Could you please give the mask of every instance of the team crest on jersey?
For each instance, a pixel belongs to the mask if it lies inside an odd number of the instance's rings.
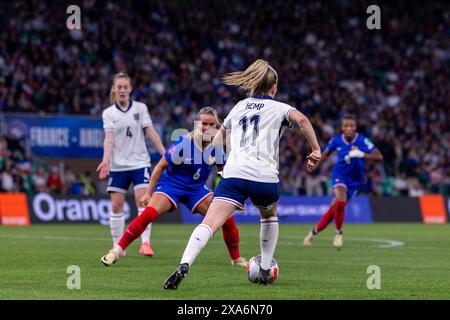
[[[140,115],[139,113],[136,113],[133,115],[136,122],[139,123]]]
[[[351,149],[354,150],[358,150],[359,148],[357,146],[353,145]]]
[[[210,165],[213,165],[216,161],[216,157],[209,156],[209,159],[208,160]]]

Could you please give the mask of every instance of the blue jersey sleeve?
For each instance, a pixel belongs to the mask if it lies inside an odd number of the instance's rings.
[[[169,164],[170,165],[178,165],[182,163],[183,161],[183,143],[182,145],[183,140],[181,137],[177,142],[173,143],[167,150],[164,155],[165,158]]]
[[[331,138],[327,145],[323,151],[323,152],[328,151],[328,153],[331,153],[336,150],[336,144],[335,140],[336,140],[334,136],[333,138]]]
[[[365,137],[361,137],[361,140],[358,146],[359,149],[365,153],[370,153],[375,149],[375,145],[371,142],[369,138]]]

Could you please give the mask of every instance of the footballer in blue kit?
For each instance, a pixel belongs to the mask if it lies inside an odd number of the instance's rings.
[[[158,182],[152,194],[164,194],[172,203],[175,209],[178,202],[183,203],[191,212],[195,212],[197,206],[204,199],[214,193],[204,185],[212,170],[214,165],[223,166],[224,162],[224,154],[221,149],[215,148],[210,144],[203,150],[197,145],[194,140],[188,136],[182,136],[176,143],[172,144],[166,152],[164,157],[168,165]]]
[[[353,115],[345,115],[342,121],[342,133],[333,137],[329,142],[322,154],[322,162],[333,152],[337,152],[337,159],[331,174],[331,184],[333,195],[333,199],[329,209],[322,217],[315,227],[308,234],[304,240],[304,246],[311,246],[317,234],[325,228],[334,219],[336,227],[336,235],[333,241],[333,245],[338,249],[342,248],[343,244],[343,232],[342,228],[344,221],[346,204],[355,196],[365,182],[366,177],[365,170],[366,160],[373,161],[383,161],[383,156],[375,146],[368,138],[357,132],[356,119]]]
[[[145,229],[151,223],[161,214],[174,210],[179,202],[183,204],[193,213],[199,213],[205,215],[211,203],[213,192],[205,186],[207,180],[214,166],[221,167],[224,163],[224,154],[222,147],[214,148],[211,143],[213,129],[219,128],[220,124],[216,111],[209,106],[200,110],[197,116],[197,122],[201,124],[193,131],[187,135],[181,137],[170,146],[153,170],[146,192],[141,201],[146,207],[142,214],[133,220],[120,240],[101,260],[104,265],[110,266],[116,262],[121,254]],[[239,243],[239,233],[234,219],[232,215],[225,223],[222,228],[224,240],[231,258],[231,265],[246,266],[247,260],[240,256]]]

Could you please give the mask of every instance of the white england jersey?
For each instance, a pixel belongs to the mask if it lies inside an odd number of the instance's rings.
[[[278,175],[279,157],[279,141],[285,127],[289,126],[289,112],[295,108],[285,104],[274,100],[269,96],[262,97],[251,97],[243,100],[237,103],[230,112],[224,121],[223,126],[230,138],[231,150],[229,153],[223,172],[223,178],[240,178],[260,182],[275,183],[279,181]]]
[[[114,131],[114,143],[110,163],[110,171],[125,171],[138,169],[150,166],[150,161],[149,152],[146,146],[145,139],[145,128],[153,125],[146,105],[136,101],[131,101],[128,109],[124,110],[115,104],[104,110],[102,115],[103,121],[103,125],[105,132],[110,131]]]

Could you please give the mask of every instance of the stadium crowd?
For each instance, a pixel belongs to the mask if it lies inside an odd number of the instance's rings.
[[[163,123],[167,138],[174,128],[190,128],[197,110],[204,106],[215,106],[223,118],[242,94],[221,84],[221,74],[241,69],[259,57],[268,60],[279,73],[279,100],[295,106],[311,118],[322,146],[339,130],[339,118],[349,111],[357,116],[360,132],[370,137],[384,156],[384,164],[370,165],[365,192],[377,195],[406,195],[417,196],[427,192],[450,193],[450,98],[450,45],[449,11],[445,1],[397,1],[381,6],[382,30],[368,30],[366,25],[368,1],[299,1],[289,0],[267,1],[214,0],[120,1],[81,0],[82,30],[69,31],[65,26],[66,10],[69,3],[33,0],[4,3],[0,9],[0,16],[5,27],[0,30],[0,112],[20,112],[100,115],[107,102],[112,75],[123,70],[132,76],[134,83],[133,98],[147,103],[153,119]],[[313,175],[306,174],[304,165],[307,152],[305,141],[290,130],[284,135],[280,148],[280,177],[283,194],[326,194],[330,192],[328,180],[333,156]],[[40,187],[50,188],[51,173],[35,168],[36,176],[30,177],[31,155],[13,137],[0,137],[1,189],[7,189],[14,184],[16,189],[28,183],[37,191]],[[81,177],[62,177],[60,182],[71,193],[66,181],[81,181]]]
[[[97,191],[97,186],[89,170],[81,174],[76,173],[69,167],[60,168],[57,166],[50,166],[44,162],[40,161],[34,161],[31,153],[24,139],[20,139],[11,133],[6,136],[0,135],[0,192],[24,192],[30,194],[41,192],[49,192],[55,194],[65,195],[69,194],[74,195],[94,195]]]

